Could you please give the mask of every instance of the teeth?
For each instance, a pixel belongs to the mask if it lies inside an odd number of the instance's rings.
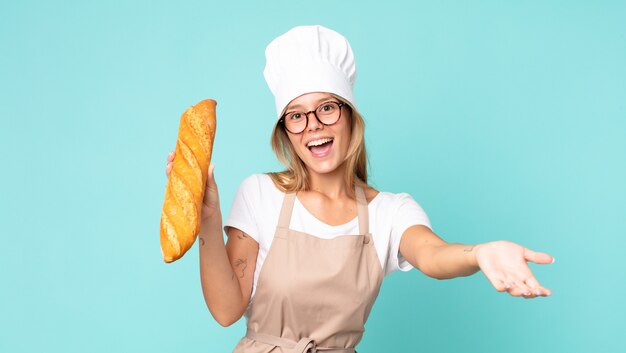
[[[324,138],[320,139],[314,140],[307,144],[307,147],[318,146],[331,141],[334,140],[331,138]]]

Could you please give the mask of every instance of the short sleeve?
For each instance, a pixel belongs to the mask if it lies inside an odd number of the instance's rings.
[[[424,225],[432,229],[430,222],[426,214],[420,205],[407,193],[397,194],[397,203],[398,207],[392,217],[392,222],[388,260],[386,267],[385,276],[397,270],[408,271],[414,268],[399,252],[399,246],[401,238],[405,231],[410,227],[414,225]]]
[[[224,226],[224,232],[229,227],[234,227],[244,232],[254,239],[259,243],[259,236],[260,232],[256,213],[257,207],[260,201],[260,189],[258,177],[255,174],[245,179],[240,185],[237,191],[228,217]]]

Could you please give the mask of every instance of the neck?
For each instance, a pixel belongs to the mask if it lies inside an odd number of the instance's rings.
[[[337,169],[329,173],[320,174],[313,171],[309,170],[310,191],[320,193],[331,199],[335,199],[342,198],[350,194],[350,186],[346,185],[344,178],[345,166],[345,162]]]

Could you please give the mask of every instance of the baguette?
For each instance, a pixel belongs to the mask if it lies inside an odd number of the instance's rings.
[[[202,205],[213,147],[216,125],[216,117],[215,113],[216,101],[207,99],[187,109],[181,116],[172,170],[167,183],[160,224],[160,240],[163,259],[166,263],[170,263],[182,257],[193,245],[200,229]]]

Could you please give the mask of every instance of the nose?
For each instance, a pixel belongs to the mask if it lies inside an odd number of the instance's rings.
[[[323,125],[319,120],[316,115],[314,111],[309,111],[311,112],[306,113],[307,119],[307,130],[312,131],[314,131],[323,128]]]

